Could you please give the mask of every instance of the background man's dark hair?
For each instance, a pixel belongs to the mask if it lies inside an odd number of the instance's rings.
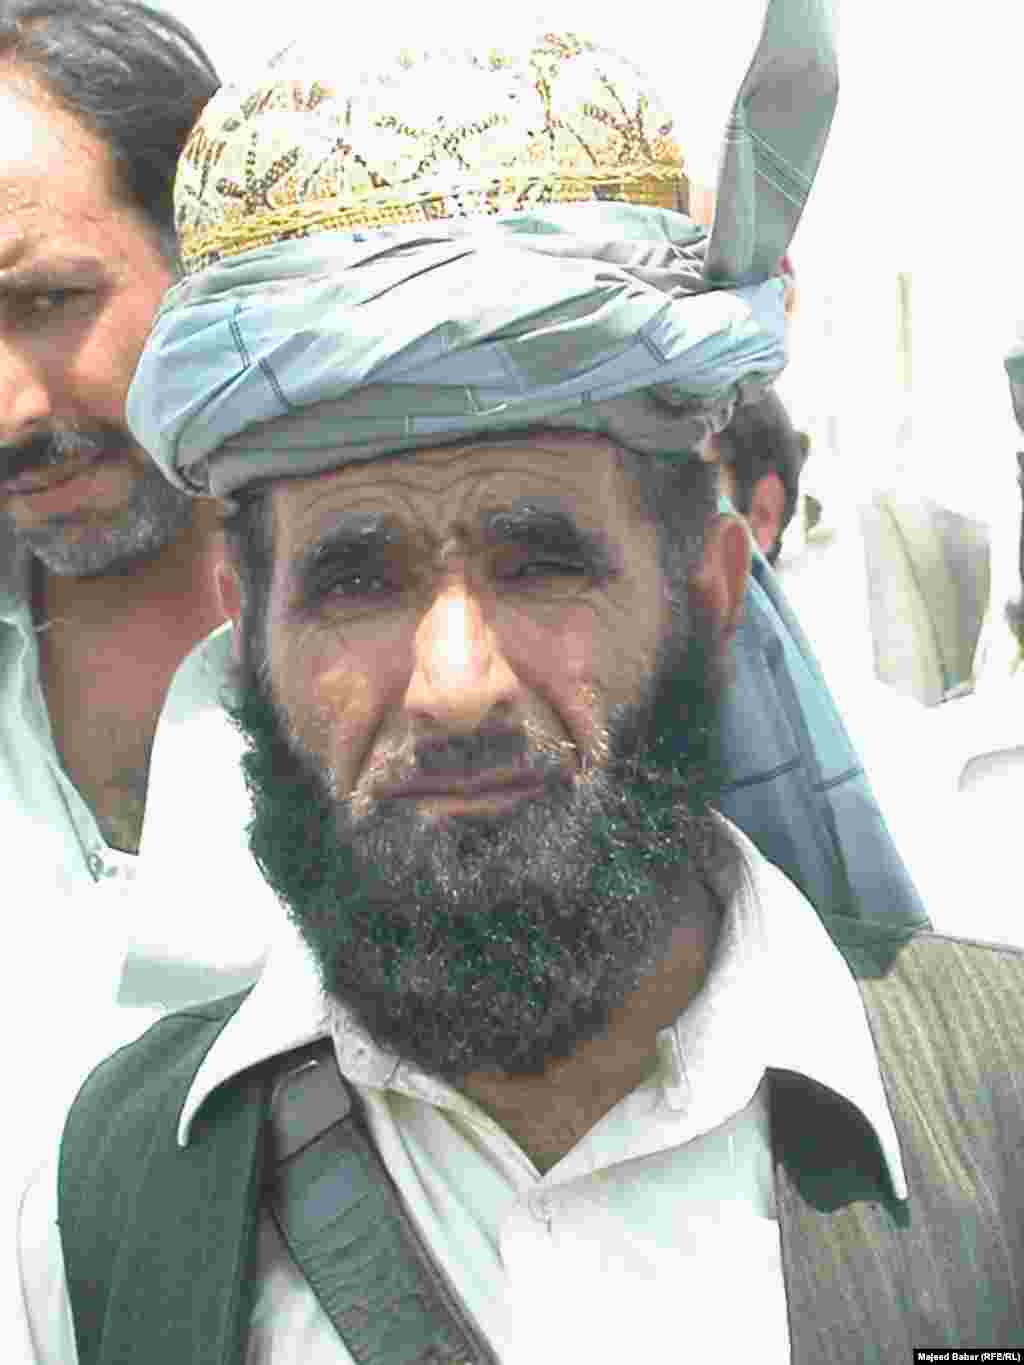
[[[781,400],[774,391],[769,391],[762,400],[738,407],[730,424],[716,438],[720,460],[732,471],[734,490],[733,501],[737,511],[746,517],[750,516],[755,487],[762,478],[773,472],[779,476],[784,490],[784,503],[781,523],[775,543],[766,554],[771,563],[778,557],[782,535],[792,519],[797,507],[800,475],[807,456],[808,446],[807,438],[795,428]]]
[[[110,148],[118,190],[155,228],[161,249],[171,263],[177,264],[172,191],[178,157],[194,122],[219,85],[217,73],[193,33],[176,18],[134,0],[0,0],[0,63],[11,63],[37,82],[66,111]]]

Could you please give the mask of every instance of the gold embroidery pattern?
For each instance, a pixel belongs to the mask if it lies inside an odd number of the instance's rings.
[[[190,272],[244,251],[330,229],[360,230],[402,224],[513,213],[539,205],[614,199],[678,209],[686,207],[687,179],[668,113],[630,62],[573,34],[546,34],[526,52],[403,52],[383,71],[338,84],[307,75],[302,57],[291,76],[272,68],[254,89],[225,88],[211,101],[191,135],[179,165],[176,187],[176,221],[186,269]],[[439,116],[435,92],[451,91]]]

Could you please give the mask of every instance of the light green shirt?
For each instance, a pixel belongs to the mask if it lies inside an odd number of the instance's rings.
[[[77,987],[88,976],[90,1001],[162,1008],[179,1007],[237,989],[254,979],[278,911],[250,856],[244,839],[249,810],[238,761],[242,744],[222,709],[231,651],[231,627],[220,627],[188,653],[174,674],[155,730],[139,855],[124,854],[108,845],[91,810],[64,769],[53,738],[41,682],[38,637],[31,614],[30,558],[0,536],[0,832],[7,857],[7,882],[33,914],[23,915],[22,968],[29,971],[33,952],[47,954],[51,933],[58,933],[63,959],[78,954],[72,999],[76,1005],[86,999]],[[190,914],[196,883],[225,887],[223,919],[196,921]]]
[[[103,838],[94,815],[63,768],[54,742],[40,677],[38,638],[32,619],[30,600],[30,558],[8,541],[0,544],[0,824],[5,848],[18,850],[17,862],[26,890],[44,884],[46,891],[71,895],[98,882],[131,879],[137,859],[111,848]]]

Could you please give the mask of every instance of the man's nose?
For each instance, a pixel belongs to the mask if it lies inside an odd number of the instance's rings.
[[[20,348],[11,344],[0,335],[0,444],[15,444],[36,435],[52,420],[53,412],[50,390],[42,367]]]
[[[492,624],[487,621],[478,598],[462,584],[449,586],[438,593],[419,625],[415,636],[413,669],[405,700],[406,709],[427,732],[472,733],[488,721],[503,720],[502,713],[510,710],[519,692],[520,683],[501,652]]]

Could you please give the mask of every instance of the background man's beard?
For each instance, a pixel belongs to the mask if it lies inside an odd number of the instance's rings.
[[[330,798],[327,781],[294,748],[273,702],[252,675],[245,683],[235,717],[250,741],[244,767],[255,804],[249,842],[266,876],[315,954],[327,993],[350,1009],[380,1046],[451,1081],[479,1068],[533,1074],[606,1030],[611,1013],[663,955],[695,878],[729,885],[737,854],[709,808],[717,793],[717,684],[709,665],[709,631],[702,627],[683,648],[666,651],[646,704],[620,712],[610,728],[611,760],[604,770],[569,784],[553,779],[546,794],[492,820],[430,819],[400,800],[375,804],[367,816],[353,820],[349,807]]]
[[[191,524],[194,511],[193,499],[169,483],[150,462],[141,463],[127,503],[115,513],[83,519],[81,515],[51,518],[45,526],[29,529],[17,526],[0,506],[0,520],[6,521],[19,541],[51,572],[63,576],[86,577],[129,570],[138,561],[152,558],[183,534]],[[122,455],[133,443],[126,432],[107,426],[88,432],[64,426],[14,449],[0,449],[0,480],[55,467],[78,456]]]

